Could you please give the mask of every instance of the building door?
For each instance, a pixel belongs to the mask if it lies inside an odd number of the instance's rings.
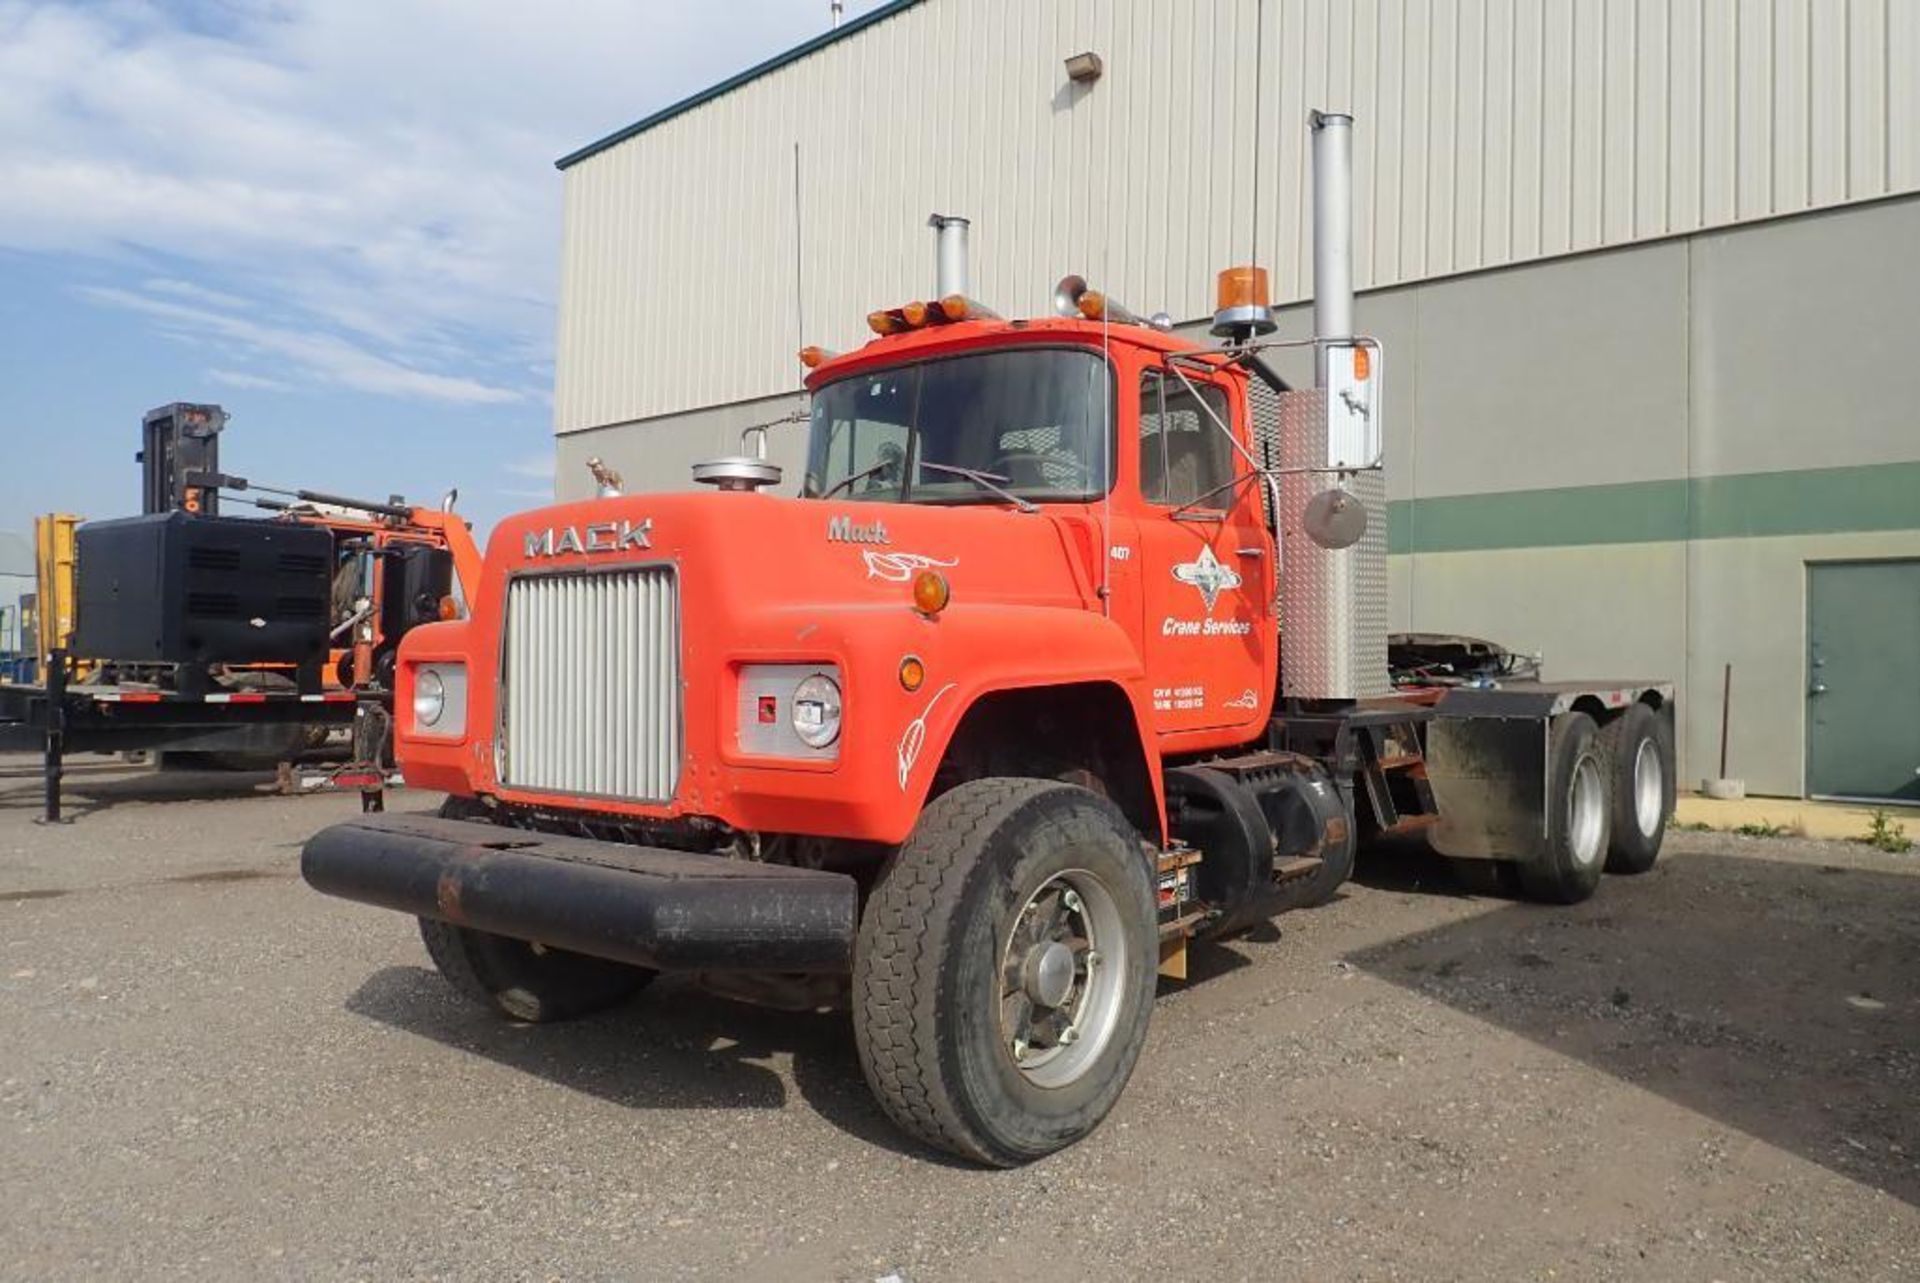
[[[1809,563],[1807,690],[1807,789],[1812,796],[1885,801],[1920,805],[1920,561]]]

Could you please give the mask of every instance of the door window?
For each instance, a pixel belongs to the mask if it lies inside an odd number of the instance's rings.
[[[1192,389],[1178,377],[1169,377],[1159,371],[1149,371],[1142,377],[1140,416],[1140,459],[1142,496],[1149,502],[1178,508],[1210,495],[1207,506],[1224,510],[1230,503],[1226,488],[1235,475],[1231,443],[1214,418],[1227,422],[1226,396],[1212,384],[1195,383]]]

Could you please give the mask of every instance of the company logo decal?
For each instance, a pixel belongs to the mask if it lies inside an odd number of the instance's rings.
[[[878,552],[867,550],[862,553],[869,578],[898,583],[909,582],[917,571],[933,567],[946,568],[957,566],[958,559],[942,559],[911,553]]]
[[[908,724],[897,747],[898,784],[901,791],[905,791],[912,771],[924,746],[927,731],[926,720],[943,697],[955,688],[956,683],[948,683],[935,692],[921,713]]]
[[[651,548],[651,517],[637,522],[629,520],[595,523],[582,527],[569,526],[528,533],[523,536],[523,551],[526,558],[550,557],[573,553],[616,552]]]
[[[1173,578],[1196,588],[1201,594],[1206,610],[1211,613],[1220,594],[1225,590],[1239,589],[1243,579],[1235,570],[1219,561],[1208,546],[1203,546],[1198,557],[1192,562],[1173,565],[1172,570]]]
[[[830,542],[885,545],[891,542],[883,522],[878,519],[865,523],[857,522],[848,516],[843,515],[830,518],[826,539]]]
[[[1226,708],[1251,710],[1258,707],[1258,700],[1256,692],[1252,689],[1248,688],[1235,698],[1224,702],[1222,706]]]

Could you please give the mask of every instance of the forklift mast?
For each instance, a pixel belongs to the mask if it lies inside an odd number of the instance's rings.
[[[135,459],[143,464],[142,513],[153,514],[182,510],[198,515],[218,515],[217,490],[189,484],[190,474],[217,472],[219,435],[229,418],[220,406],[173,403],[151,410],[143,417],[143,446]]]

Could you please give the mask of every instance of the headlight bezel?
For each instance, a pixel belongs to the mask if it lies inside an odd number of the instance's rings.
[[[466,664],[461,661],[429,660],[413,666],[408,704],[412,722],[405,729],[411,736],[441,740],[460,739],[467,733],[469,690]],[[427,715],[429,701],[432,705],[432,717]]]

